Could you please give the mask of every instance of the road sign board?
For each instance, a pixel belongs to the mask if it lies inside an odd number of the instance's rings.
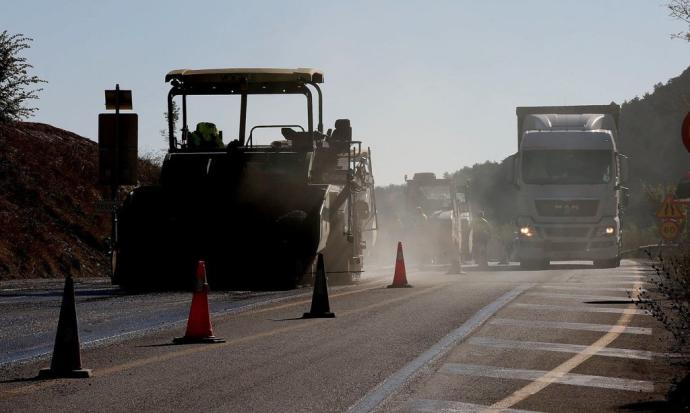
[[[105,185],[115,184],[120,185],[133,185],[137,183],[138,147],[138,115],[134,113],[118,114],[107,113],[99,114],[98,121],[99,167],[99,183]],[[115,132],[117,122],[119,130],[117,138]]]
[[[105,101],[106,109],[111,110],[119,109],[122,110],[132,110],[132,94],[131,90],[120,90],[119,88],[115,90],[105,90]]]
[[[656,214],[656,217],[660,219],[683,219],[685,215],[682,209],[679,204],[675,202],[672,196],[667,196],[659,209]]]
[[[683,145],[685,145],[685,151],[686,149],[689,153],[690,151],[690,112],[688,112],[688,113],[683,120],[683,125],[681,128],[681,135],[683,138]]]
[[[669,241],[673,240],[677,238],[680,232],[680,226],[678,222],[671,220],[664,220],[661,224],[659,228],[660,234],[665,240]]]

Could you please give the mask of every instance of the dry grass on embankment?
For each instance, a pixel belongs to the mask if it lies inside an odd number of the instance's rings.
[[[675,247],[666,247],[660,254],[658,249],[646,250],[649,263],[655,274],[647,291],[641,291],[639,298],[638,305],[652,313],[674,337],[674,352],[685,354],[690,353],[690,240],[685,239]],[[675,383],[668,396],[668,401],[659,411],[690,411],[690,364],[685,358],[678,361],[669,360],[670,363],[681,363],[678,370],[684,373],[680,376],[675,378]]]
[[[109,216],[97,213],[94,206],[102,199],[101,190],[96,184],[97,176],[97,143],[65,130],[41,123],[15,122],[0,125],[0,280],[23,278],[40,278],[61,277],[69,273],[75,276],[104,276],[108,274],[109,263],[105,254],[106,247],[104,240],[109,234]],[[142,180],[154,180],[159,168],[147,161],[141,161]]]

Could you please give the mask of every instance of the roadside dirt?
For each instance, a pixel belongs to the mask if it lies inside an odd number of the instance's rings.
[[[44,278],[61,277],[69,273],[75,276],[107,276],[109,263],[105,254],[106,248],[105,239],[109,234],[109,215],[96,213],[95,204],[103,199],[97,182],[97,143],[65,130],[41,123],[17,122],[8,124],[0,124],[0,280],[23,278]],[[148,173],[152,166],[148,162],[143,169]]]

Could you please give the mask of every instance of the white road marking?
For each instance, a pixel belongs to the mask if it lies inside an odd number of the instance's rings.
[[[492,411],[506,413],[538,413],[534,411],[515,409],[491,409],[487,406],[477,404],[454,401],[421,399],[415,399],[404,404],[401,408],[402,411],[424,413],[475,413],[487,411]]]
[[[572,330],[603,332],[614,332],[631,334],[652,335],[652,329],[643,327],[633,327],[617,325],[596,324],[586,323],[563,322],[526,320],[498,318],[491,321],[490,324],[495,325],[502,325],[522,327],[563,329]]]
[[[631,301],[630,297],[624,296],[609,296],[595,295],[573,294],[547,293],[534,292],[528,293],[525,295],[532,296],[536,296],[553,298],[564,299],[573,299],[595,301],[597,300],[602,301]]]
[[[389,377],[369,392],[361,399],[347,410],[351,412],[370,412],[383,402],[394,393],[409,379],[427,364],[442,356],[459,342],[463,340],[483,324],[498,311],[525,291],[534,285],[526,284],[517,287],[503,295],[493,302],[484,307],[462,325],[448,334],[426,351]]]
[[[538,288],[560,290],[564,290],[587,291],[595,291],[618,292],[631,292],[634,288],[605,287],[591,286],[582,285],[584,286],[559,286],[547,285],[543,285]],[[645,289],[636,289],[636,291],[648,291]]]
[[[489,407],[494,409],[499,408],[510,408],[543,390],[560,379],[591,358],[595,353],[613,343],[623,332],[622,327],[628,326],[631,321],[635,316],[632,314],[621,314],[615,326],[616,328],[608,331],[583,351],[574,355],[554,368],[546,372],[537,379],[520,388],[501,400],[494,403]],[[628,304],[626,308],[635,309],[634,304]],[[638,298],[637,294],[633,293],[633,298]]]
[[[589,279],[600,279],[598,280],[605,279],[625,279],[644,280],[648,278],[646,275],[608,275],[604,276],[606,277],[589,275],[584,278]]]
[[[523,341],[504,340],[486,337],[473,337],[469,339],[469,343],[475,345],[506,349],[511,349],[532,350],[571,353],[578,353],[585,352],[588,346],[571,344]],[[606,347],[592,353],[598,356],[650,360],[654,357],[663,357],[667,354],[653,352],[649,351]]]
[[[627,314],[642,315],[650,316],[651,315],[649,311],[640,309],[620,308],[612,307],[602,307],[580,306],[581,305],[572,306],[539,304],[523,303],[515,303],[510,306],[515,307],[539,310],[552,310],[560,312],[564,311],[573,312],[582,312],[605,313]]]
[[[592,285],[596,286],[617,285],[630,285],[649,284],[651,281],[629,280],[621,280],[617,281],[615,280],[609,281],[602,281],[580,280],[567,280],[569,281],[555,282],[549,282],[540,285]]]
[[[439,372],[449,374],[455,374],[486,377],[504,379],[510,379],[536,381],[540,381],[548,371],[509,368],[481,365],[477,365],[454,363],[447,363],[442,366]],[[625,379],[602,376],[587,375],[571,373],[566,373],[552,380],[555,383],[578,386],[594,387],[629,391],[646,392],[650,392],[654,391],[654,385],[651,381]]]
[[[187,324],[187,317],[183,319],[173,320],[135,330],[123,331],[90,340],[81,340],[81,348],[96,348],[101,346],[126,340],[134,337],[138,337],[173,328],[178,328]],[[299,293],[300,289],[289,292],[285,295],[272,298],[277,294],[273,293],[256,294],[257,301],[237,307],[226,308],[218,311],[213,311],[209,314],[215,317],[220,317],[231,314],[239,314],[255,310],[259,311],[275,309],[271,305],[297,298],[303,298],[313,296],[312,292]],[[52,344],[44,352],[0,361],[0,369],[8,366],[47,358],[52,355]],[[351,286],[337,286],[329,289],[332,297],[378,288],[374,287],[362,289],[347,289]],[[176,297],[171,297],[160,303],[166,305],[189,302],[188,298],[177,302]],[[211,294],[208,299],[212,301],[220,300],[220,294]],[[373,284],[377,279],[360,283],[356,286]],[[32,348],[47,347],[43,345],[37,345]],[[82,297],[77,296],[78,306]],[[268,299],[262,300],[265,296]],[[234,300],[227,303],[234,303]],[[62,299],[58,297],[56,301]]]

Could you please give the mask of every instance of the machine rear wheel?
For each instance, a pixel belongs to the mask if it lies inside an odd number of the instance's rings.
[[[164,200],[161,187],[143,187],[138,189],[126,199],[120,211],[118,226],[119,240],[114,253],[113,270],[113,280],[128,291],[139,291],[189,288],[193,284],[196,261],[183,252],[174,250],[164,217]]]

